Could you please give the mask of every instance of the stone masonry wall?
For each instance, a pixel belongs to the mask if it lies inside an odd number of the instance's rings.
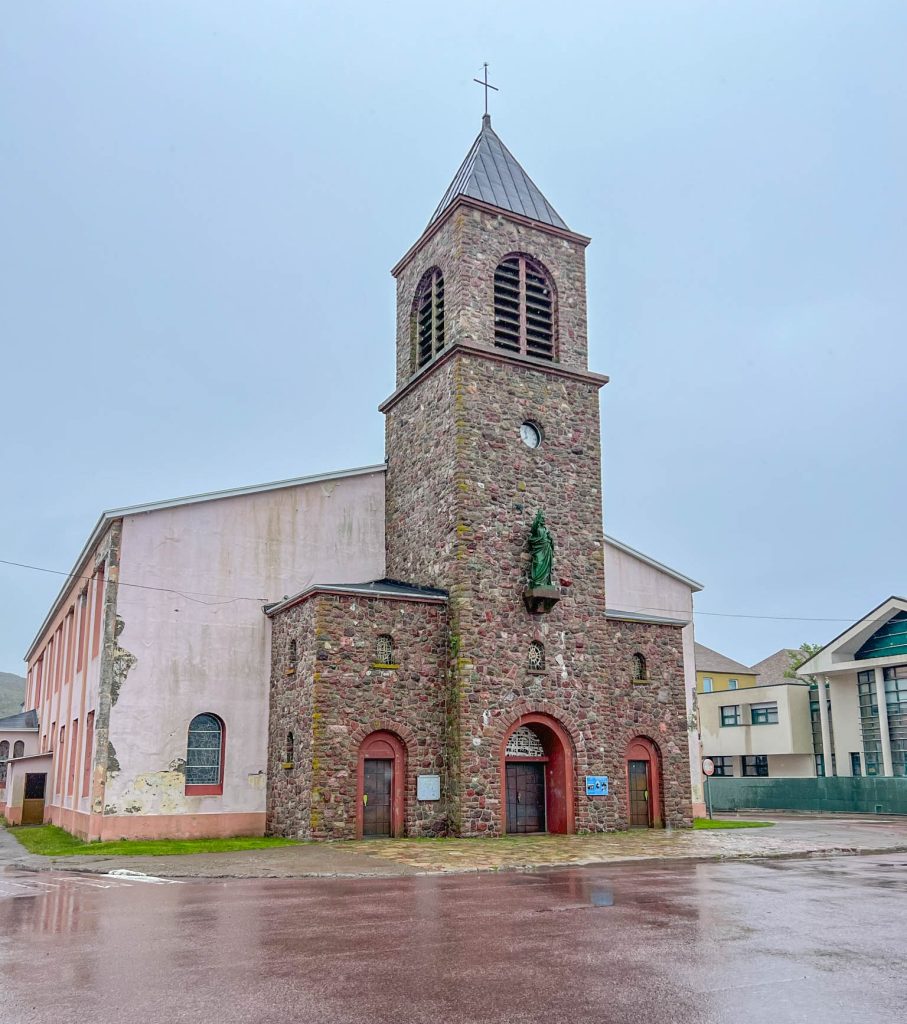
[[[268,834],[299,838],[309,837],[311,827],[311,793],[313,742],[313,688],[316,663],[315,634],[316,603],[308,601],[273,617],[271,625],[271,656],[267,782],[267,812],[266,827]],[[293,768],[284,769],[287,735],[291,730],[294,737]],[[296,641],[296,670],[291,672],[290,645]]]
[[[357,822],[357,779],[359,746],[368,733],[384,729],[394,732],[406,747],[405,832],[411,836],[444,834],[447,830],[445,737],[446,723],[447,608],[444,604],[355,596],[317,596],[274,616],[270,773],[277,776],[269,791],[269,828],[275,832],[318,838],[355,839]],[[309,755],[296,763],[291,781],[279,767],[287,728],[296,723],[307,728]],[[299,686],[288,685],[280,663],[290,638],[295,636],[301,653],[303,641],[307,644],[304,670],[300,657]],[[442,775],[442,802],[416,801],[416,777],[425,773]],[[397,668],[376,668],[376,641],[382,633],[393,637]]]
[[[666,820],[678,826],[689,822],[685,703],[680,629],[662,625],[606,621],[599,477],[598,389],[517,363],[499,363],[463,351],[396,404],[388,414],[388,573],[417,582],[448,587],[451,595],[452,701],[458,710],[450,755],[452,770],[460,774],[459,799],[452,807],[453,828],[467,834],[493,834],[501,830],[501,744],[519,715],[538,710],[557,718],[573,736],[576,764],[576,825],[581,831],[627,827],[625,751],[634,735],[648,736],[662,752]],[[556,541],[555,571],[564,596],[549,615],[531,616],[521,599],[528,565],[526,538],[536,508],[543,508]],[[530,451],[519,439],[519,424],[530,415],[541,424],[546,437],[541,448]],[[587,798],[580,783],[586,774],[607,774],[612,781],[610,798]],[[646,657],[652,682],[644,686],[631,684],[631,657],[637,650]],[[526,667],[529,641],[545,645],[546,669],[533,673]],[[396,511],[405,498],[411,503],[405,516]],[[455,411],[449,424],[442,412],[452,405]],[[453,388],[452,404],[444,389]]]
[[[397,275],[397,387],[402,386],[415,372],[413,321],[413,304],[417,287],[425,272],[435,265],[441,269],[445,284],[445,338],[447,348],[461,340],[493,348],[493,281],[495,269],[505,256],[519,252],[534,256],[549,270],[556,292],[559,362],[574,369],[587,368],[587,323],[584,242],[542,230],[459,203],[437,231],[428,237]]]

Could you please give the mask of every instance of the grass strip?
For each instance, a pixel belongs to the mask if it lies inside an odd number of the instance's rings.
[[[30,852],[45,856],[63,857],[68,856],[152,856],[183,855],[263,849],[292,845],[298,845],[297,841],[280,837],[264,837],[258,836],[177,840],[168,839],[154,840],[122,840],[87,843],[54,825],[8,827],[8,831]]]

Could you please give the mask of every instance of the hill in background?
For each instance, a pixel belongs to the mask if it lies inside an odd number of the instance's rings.
[[[10,673],[0,672],[0,718],[19,713],[25,694],[26,678]]]

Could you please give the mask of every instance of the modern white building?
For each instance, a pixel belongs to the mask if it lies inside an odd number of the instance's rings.
[[[825,699],[818,698],[823,752],[832,752],[832,769],[827,774],[907,777],[907,598],[892,596],[827,644],[799,668],[798,675],[805,680],[814,680]]]

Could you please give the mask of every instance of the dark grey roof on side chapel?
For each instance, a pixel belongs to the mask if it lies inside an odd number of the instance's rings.
[[[489,115],[485,115],[480,132],[429,222],[430,227],[460,195],[467,196],[533,220],[569,231],[566,224],[492,129]]]

